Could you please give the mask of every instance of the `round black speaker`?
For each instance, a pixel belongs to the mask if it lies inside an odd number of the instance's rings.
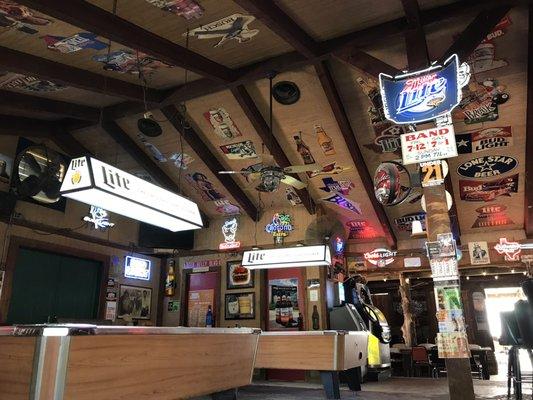
[[[281,104],[286,105],[291,105],[295,103],[299,100],[300,96],[300,90],[297,85],[293,82],[289,81],[281,81],[276,83],[273,87],[273,96],[276,101]]]
[[[155,120],[148,118],[140,118],[137,123],[138,128],[141,133],[147,136],[152,137],[156,137],[161,135],[162,134],[162,130],[160,126]]]

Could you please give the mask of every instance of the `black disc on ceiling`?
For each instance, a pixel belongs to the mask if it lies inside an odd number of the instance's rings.
[[[138,128],[141,133],[147,136],[152,137],[156,137],[161,135],[162,134],[162,130],[160,126],[155,120],[148,118],[140,118],[137,123]]]
[[[291,105],[295,103],[299,100],[300,96],[300,90],[297,85],[293,82],[289,81],[281,81],[276,83],[273,87],[273,96],[276,101],[281,104],[286,105]]]

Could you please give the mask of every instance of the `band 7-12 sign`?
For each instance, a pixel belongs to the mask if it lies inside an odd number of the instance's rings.
[[[401,135],[402,157],[404,165],[449,158],[457,156],[457,150],[454,130],[451,124],[446,126],[438,127],[420,131],[411,132]]]

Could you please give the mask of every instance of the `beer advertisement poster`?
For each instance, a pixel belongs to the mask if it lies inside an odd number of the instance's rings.
[[[225,320],[255,319],[255,292],[247,292],[245,293],[229,293],[225,295]]]
[[[298,278],[287,278],[285,279],[277,279],[269,280],[269,330],[279,331],[282,330],[298,330],[298,317],[299,313],[298,298]]]
[[[487,242],[483,241],[478,242],[469,242],[468,245],[469,253],[472,266],[473,265],[481,265],[490,264],[490,256]]]

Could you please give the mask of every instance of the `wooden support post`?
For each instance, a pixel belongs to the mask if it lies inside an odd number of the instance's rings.
[[[406,347],[411,347],[416,344],[416,336],[414,330],[413,318],[411,310],[411,302],[410,285],[407,281],[403,273],[399,273],[399,280],[400,284],[399,289],[401,297],[401,303],[404,320],[401,330]]]
[[[446,199],[446,194],[444,185],[439,185],[424,188],[424,194],[426,205],[426,226],[429,241],[437,241],[438,234],[451,232],[451,228]],[[446,362],[447,376],[450,400],[474,400],[475,398],[472,378],[471,374],[470,361],[468,358],[459,358],[455,359],[447,358]]]

